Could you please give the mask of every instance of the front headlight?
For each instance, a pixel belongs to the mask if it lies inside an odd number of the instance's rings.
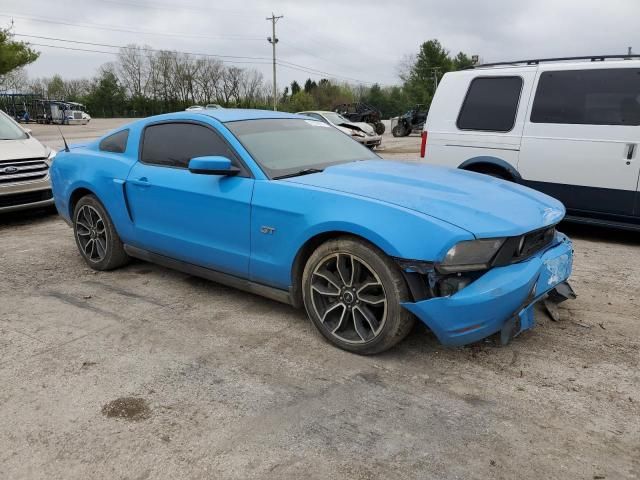
[[[484,239],[459,242],[448,250],[445,256],[444,260],[438,265],[438,269],[444,273],[448,273],[463,272],[481,270],[488,268],[491,261],[500,248],[504,244],[505,238],[495,238],[493,239]]]
[[[351,134],[351,136],[358,137],[365,137],[365,134],[360,132],[354,131]]]
[[[57,151],[51,148],[47,156],[47,162],[51,165],[57,153]]]

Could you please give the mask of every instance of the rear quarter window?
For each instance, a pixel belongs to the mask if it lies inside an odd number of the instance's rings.
[[[129,130],[124,130],[113,134],[105,138],[100,142],[99,146],[99,150],[114,153],[125,153],[129,134]]]
[[[570,124],[611,125],[640,125],[640,69],[632,68],[621,68],[619,69],[597,69],[542,72],[540,76],[530,118],[531,123]]]
[[[458,128],[462,130],[471,130],[505,132],[510,131],[514,125],[523,83],[522,78],[517,76],[503,76],[499,77],[476,77],[471,82],[456,122]]]

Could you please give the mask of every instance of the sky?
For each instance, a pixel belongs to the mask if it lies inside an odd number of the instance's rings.
[[[451,0],[365,0],[274,0],[269,2],[255,0],[0,0],[0,25],[8,26],[13,18],[13,33],[50,38],[16,37],[31,42],[42,56],[26,69],[30,77],[52,76],[56,72],[66,78],[92,78],[100,65],[116,58],[113,54],[58,49],[50,46],[117,52],[117,48],[59,41],[54,39],[118,46],[134,43],[160,49],[220,55],[242,67],[256,68],[263,73],[266,81],[271,81],[271,46],[266,40],[271,34],[271,22],[265,19],[273,14],[285,16],[277,24],[277,55],[288,67],[278,66],[278,83],[280,87],[292,81],[327,77],[354,83],[391,85],[401,83],[397,73],[403,57],[417,53],[420,43],[436,38],[453,54],[462,51],[470,55],[479,55],[484,62],[502,61],[527,58],[626,53],[630,45],[640,54],[640,34],[636,24],[640,14],[640,0],[511,0],[507,1]]]

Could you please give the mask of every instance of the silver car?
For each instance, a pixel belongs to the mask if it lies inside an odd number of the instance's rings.
[[[49,168],[56,152],[43,145],[30,134],[30,130],[24,129],[4,112],[0,111],[0,213],[17,210],[50,206],[54,204],[51,188],[49,173]]]
[[[355,140],[370,148],[374,148],[380,146],[382,140],[382,136],[377,134],[372,126],[364,122],[352,122],[341,115],[337,113],[329,111],[307,111],[303,112],[298,112],[298,114],[307,116],[327,123],[337,128],[350,136]]]

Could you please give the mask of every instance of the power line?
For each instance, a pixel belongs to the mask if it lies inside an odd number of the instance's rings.
[[[21,34],[15,33],[14,36],[51,40],[68,43],[95,46],[132,50],[153,51],[174,51],[177,53],[199,56],[222,58],[232,58],[258,60],[270,60],[266,57],[237,56],[231,55],[211,54],[179,51],[171,49],[157,49],[149,47],[133,46],[125,46],[101,43],[90,42],[64,39],[53,37],[35,35]],[[117,52],[109,52],[113,54]]]
[[[113,55],[117,55],[119,52],[90,49],[81,48],[47,44],[35,43],[30,43],[30,45],[42,47],[54,48],[59,49],[65,50],[86,52],[106,54]],[[226,60],[219,60],[223,63],[244,64],[263,65],[267,65],[271,63],[271,62],[240,61]]]
[[[269,59],[265,57],[236,56],[180,51],[169,49],[157,49],[149,47],[138,47],[126,46],[103,43],[91,42],[63,39],[54,37],[23,34],[16,34],[14,35],[29,38],[34,38],[57,41],[67,43],[121,49],[130,50],[155,51],[174,51],[181,54],[221,59],[224,63],[240,63],[249,64],[253,62],[242,62],[227,60],[222,60],[226,58],[248,60],[261,60],[255,64],[267,64]],[[277,65],[309,74],[319,76],[323,76],[352,81],[359,83],[370,85],[373,83],[354,78],[320,70],[284,60],[276,60]],[[32,43],[32,45],[43,46],[53,48],[66,49],[61,46],[40,44]],[[85,51],[89,52],[93,50],[88,49],[65,48],[69,50]],[[117,54],[118,52],[95,51],[95,53],[104,53]]]
[[[243,36],[239,34],[217,35],[215,36],[184,33],[150,32],[152,31],[126,29],[120,27],[102,24],[82,23],[84,24],[59,20],[53,20],[41,17],[37,17],[9,14],[0,14],[1,17],[12,18],[18,18],[37,22],[77,27],[80,28],[95,29],[109,31],[159,36],[176,37],[181,38],[185,37],[211,39],[229,39],[234,40],[263,41],[261,37],[247,36]]]

